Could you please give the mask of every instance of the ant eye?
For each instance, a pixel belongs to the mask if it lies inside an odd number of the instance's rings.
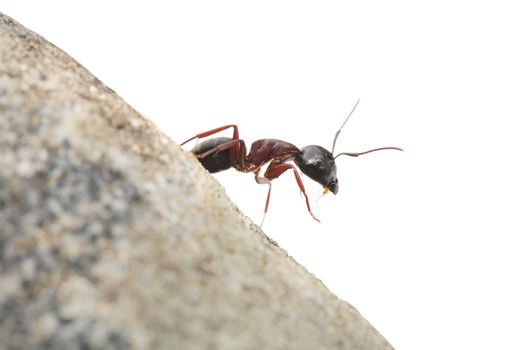
[[[314,160],[313,164],[318,167],[322,167],[324,166],[324,162],[322,158],[318,158]]]

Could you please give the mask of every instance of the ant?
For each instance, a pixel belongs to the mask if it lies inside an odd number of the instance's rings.
[[[272,180],[277,178],[287,170],[293,170],[298,187],[305,198],[307,209],[313,219],[320,222],[311,211],[309,200],[299,173],[296,166],[306,175],[323,186],[323,194],[330,192],[337,194],[339,186],[336,171],[335,159],[342,155],[355,157],[380,150],[403,150],[397,147],[382,147],[355,153],[343,152],[333,156],[337,139],[340,133],[359,103],[358,100],[334,137],[331,152],[321,146],[315,145],[310,145],[301,149],[288,142],[275,139],[263,139],[253,142],[248,153],[244,140],[240,139],[237,125],[226,125],[196,135],[183,142],[181,146],[192,140],[207,137],[230,128],[234,129],[232,138],[220,137],[210,139],[196,145],[191,151],[205,168],[211,173],[219,172],[233,167],[238,171],[246,173],[251,172],[255,173],[255,181],[259,184],[269,184],[264,213],[262,222],[267,214],[270,198]],[[260,176],[261,167],[269,162],[263,176]]]

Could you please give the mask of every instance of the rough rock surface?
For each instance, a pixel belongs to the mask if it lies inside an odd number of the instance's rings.
[[[0,13],[0,349],[393,349],[386,340],[351,306],[334,295],[318,280],[299,265],[237,210],[214,179],[187,153],[65,53]]]

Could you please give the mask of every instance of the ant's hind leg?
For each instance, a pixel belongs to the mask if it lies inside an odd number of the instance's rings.
[[[243,140],[235,139],[237,140],[232,140],[225,143],[219,145],[203,153],[197,154],[196,155],[197,158],[204,158],[212,154],[231,148],[236,145],[240,144],[244,145],[244,144]]]
[[[181,146],[192,140],[206,137],[227,129],[229,128],[233,128],[233,134],[232,139],[234,140],[239,139],[239,134],[237,125],[227,125],[225,126],[224,126],[200,133],[192,137],[181,143]]]
[[[246,172],[248,168],[246,160],[246,148],[244,140],[240,139],[234,139],[227,142],[218,145],[202,153],[196,154],[196,158],[202,159],[219,152],[231,149],[229,162],[230,166],[234,167],[239,171]]]

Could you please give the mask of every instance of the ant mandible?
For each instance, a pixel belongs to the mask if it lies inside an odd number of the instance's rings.
[[[237,125],[226,125],[196,135],[183,142],[181,146],[192,140],[207,137],[230,128],[234,129],[232,138],[220,137],[210,139],[196,145],[191,151],[205,168],[211,173],[219,172],[233,167],[238,171],[246,173],[253,171],[257,184],[269,184],[264,213],[263,222],[267,212],[270,200],[272,180],[277,178],[287,170],[293,170],[298,187],[305,198],[307,208],[313,219],[320,222],[311,211],[309,200],[299,173],[293,163],[307,176],[323,186],[323,194],[331,192],[335,195],[338,191],[338,182],[336,171],[335,159],[342,155],[357,157],[364,154],[382,150],[403,150],[397,147],[382,147],[356,153],[346,152],[339,153],[334,158],[333,154],[338,136],[359,103],[359,99],[335,135],[331,152],[321,146],[315,145],[310,145],[300,149],[291,143],[275,139],[263,139],[253,142],[248,155],[244,140],[240,139]],[[260,175],[261,167],[269,163],[262,177]]]

